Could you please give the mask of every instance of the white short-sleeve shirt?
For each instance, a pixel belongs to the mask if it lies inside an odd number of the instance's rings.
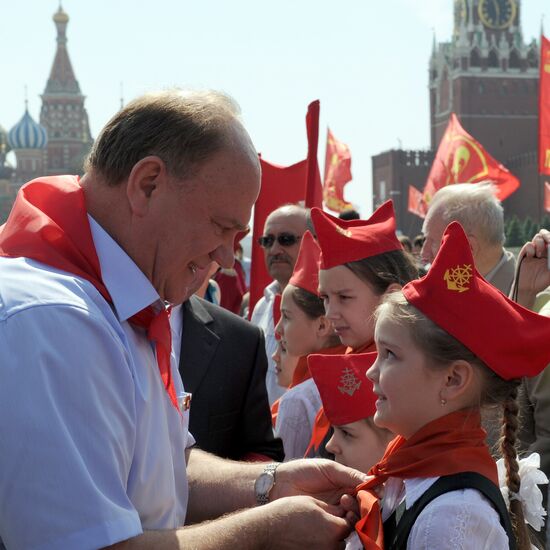
[[[143,330],[129,325],[128,318],[159,298],[154,288],[133,262],[106,232],[90,218],[92,232],[102,270],[103,280],[113,300],[113,306],[109,305],[88,281],[25,258],[0,258],[0,539],[7,548],[70,549],[99,548],[138,535],[145,529],[171,529],[184,525],[188,495],[184,449],[195,442],[188,432],[188,412],[180,414],[172,404],[161,381],[154,350]],[[184,391],[173,357],[172,371],[178,397],[183,401]]]
[[[280,400],[275,429],[276,436],[281,438],[284,447],[285,461],[303,457],[309,445],[316,416],[323,403],[314,380],[310,378],[287,391]]]

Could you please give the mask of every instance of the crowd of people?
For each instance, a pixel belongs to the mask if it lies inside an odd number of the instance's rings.
[[[504,248],[503,210],[489,183],[448,185],[433,196],[421,234],[411,242],[398,235],[392,202],[383,203],[367,220],[348,212],[339,217],[291,203],[269,213],[260,242],[271,281],[245,320],[247,278],[239,240],[245,234],[261,182],[259,159],[233,100],[222,93],[172,90],[141,96],[122,109],[106,124],[87,159],[84,176],[48,176],[22,186],[6,224],[0,230],[0,481],[0,549],[169,548],[462,549],[544,548],[548,474],[550,470],[549,381],[550,302],[539,299],[550,286],[548,259],[549,232],[541,229],[521,250],[517,259]]]

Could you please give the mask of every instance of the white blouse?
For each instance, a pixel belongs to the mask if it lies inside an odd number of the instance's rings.
[[[283,443],[286,461],[298,458],[303,458],[309,444],[315,419],[322,403],[317,387],[312,379],[308,379],[287,391],[280,400],[275,429],[275,434],[280,437]]]
[[[411,530],[407,544],[407,550],[509,550],[509,542],[505,531],[500,522],[499,515],[488,500],[476,489],[464,489],[448,492],[434,499],[421,512]],[[386,520],[405,498],[407,510],[429,489],[438,478],[415,478],[403,480],[392,477],[386,482],[382,502],[382,521]],[[355,532],[347,539],[346,550],[355,550],[363,548]]]

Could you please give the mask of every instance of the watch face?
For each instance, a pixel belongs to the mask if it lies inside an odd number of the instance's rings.
[[[255,488],[256,494],[262,495],[266,494],[270,491],[274,484],[274,477],[272,474],[263,472],[257,479],[255,484]]]
[[[480,0],[478,10],[480,21],[487,27],[493,29],[504,29],[508,27],[514,22],[517,11],[517,5],[515,0]]]

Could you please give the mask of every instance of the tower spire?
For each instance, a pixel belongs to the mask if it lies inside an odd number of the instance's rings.
[[[66,31],[69,20],[69,17],[63,8],[60,0],[58,10],[53,16],[53,20],[56,26],[57,32],[56,43],[57,41],[57,48],[56,53],[48,81],[44,94],[55,93],[80,93],[79,85],[76,79],[68,53],[67,46],[67,38]]]
[[[69,17],[63,8],[60,0],[58,10],[54,13],[53,18],[57,33],[56,39],[57,47],[49,78],[42,96],[42,107],[40,117],[40,122],[46,130],[48,135],[48,142],[45,154],[46,163],[45,170],[46,175],[50,175],[65,173],[81,173],[83,160],[90,148],[92,141],[89,127],[88,116],[84,105],[85,97],[81,92],[79,85],[74,73],[67,49],[67,28]]]

